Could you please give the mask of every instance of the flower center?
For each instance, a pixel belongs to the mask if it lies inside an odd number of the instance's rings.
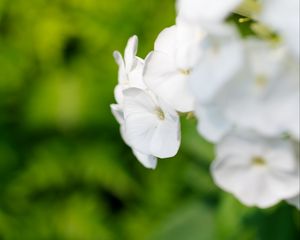
[[[261,74],[257,76],[255,80],[255,84],[258,88],[262,89],[263,88],[267,85],[268,81],[267,77],[265,75]]]
[[[190,75],[191,71],[190,69],[179,69],[179,72],[182,74],[186,76]]]
[[[261,157],[254,157],[252,160],[252,165],[255,166],[261,167],[266,165],[267,163],[265,159]]]
[[[221,49],[220,50],[220,45],[216,43],[212,45],[212,52],[214,56],[218,55],[219,54]]]
[[[161,110],[163,109],[157,108],[155,109],[155,113],[160,120],[164,120],[165,119],[165,115],[163,111]]]

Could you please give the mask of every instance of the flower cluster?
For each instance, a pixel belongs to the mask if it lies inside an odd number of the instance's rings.
[[[115,89],[116,104],[111,105],[112,112],[121,126],[121,134],[127,145],[131,147],[135,156],[145,167],[155,169],[158,158],[167,158],[175,156],[180,146],[180,120],[179,113],[193,114],[198,120],[197,131],[206,139],[215,145],[216,157],[211,166],[211,174],[216,184],[224,190],[233,194],[243,203],[248,206],[269,207],[284,199],[299,207],[299,46],[299,0],[244,0],[178,0],[176,24],[163,30],[156,39],[153,50],[144,60],[136,56],[139,39],[135,36],[129,39],[123,58],[119,51],[113,54],[119,67],[118,84]],[[236,25],[227,20],[234,11],[247,16],[243,20],[252,22],[253,34],[246,37],[241,36]]]

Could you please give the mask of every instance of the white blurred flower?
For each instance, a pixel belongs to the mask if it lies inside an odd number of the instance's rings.
[[[269,207],[284,199],[287,199],[299,194],[299,163],[294,153],[293,147],[289,140],[264,138],[264,137],[251,133],[247,133],[245,132],[238,132],[227,135],[217,146],[217,158],[213,163],[211,169],[214,180],[218,186],[234,195],[243,203],[248,206],[257,206],[263,208]]]
[[[281,35],[283,37],[283,41],[288,45],[291,50],[292,54],[299,59],[299,49],[300,33],[299,31],[300,27],[299,20],[300,22],[299,9],[300,9],[299,4],[299,0],[262,0],[262,10],[259,19]]]
[[[162,31],[159,35],[155,43],[154,50],[146,59],[144,71],[144,80],[148,87],[157,95],[177,111],[182,112],[189,112],[194,110],[194,99],[187,85],[187,80],[201,52],[201,41],[205,35],[203,31],[197,27],[190,25],[178,20],[177,25],[173,26]]]
[[[174,110],[164,103],[150,92],[135,88],[130,88],[125,90],[124,91],[124,112],[125,136],[130,146],[137,151],[144,154],[162,158],[173,157],[178,151],[180,144],[180,127],[179,116]]]
[[[177,0],[177,7],[178,15],[189,22],[199,24],[207,23],[212,22],[219,22],[224,20],[230,13],[232,11],[243,1],[241,0]]]
[[[120,132],[123,139],[125,143],[129,146],[131,146],[130,145],[126,137],[124,119],[124,114],[123,110],[121,106],[117,104],[111,104],[111,110],[116,119],[120,125]],[[133,153],[141,164],[146,168],[155,169],[157,165],[157,158],[152,155],[146,154],[144,154],[134,149],[132,149]]]
[[[297,195],[287,200],[288,203],[294,206],[300,210],[300,194]]]
[[[202,104],[211,101],[214,96],[218,93],[225,83],[233,78],[244,64],[243,59],[243,50],[242,43],[236,31],[229,26],[221,24],[219,25],[214,25],[206,26],[208,30],[208,33],[202,44],[202,54],[189,79],[190,87],[194,93],[197,100]]]
[[[277,48],[273,49],[267,43],[257,40],[246,41],[247,48],[246,55],[248,60],[243,70],[232,80],[227,83],[217,97],[218,106],[225,114],[227,119],[239,127],[253,129],[266,135],[273,136],[284,133],[288,133],[296,139],[299,139],[299,65],[291,58],[289,58],[287,53],[282,49]]]
[[[143,81],[143,76],[144,60],[136,56],[138,45],[138,40],[137,36],[132,36],[128,41],[125,49],[124,56],[124,60],[120,52],[116,51],[113,53],[115,60],[119,67],[118,76],[118,84],[115,88],[114,92],[117,103],[121,104],[123,100],[123,90],[130,87],[134,87],[138,88],[145,89],[146,87]]]

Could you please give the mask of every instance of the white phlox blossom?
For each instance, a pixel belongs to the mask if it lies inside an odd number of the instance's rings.
[[[135,88],[131,88],[124,90],[124,110],[125,130],[126,138],[131,146],[136,150],[144,154],[152,155],[161,158],[167,158],[175,156],[179,148],[181,139],[180,134],[180,126],[179,117],[176,111],[175,111],[161,100],[150,92]]]
[[[201,41],[205,35],[205,32],[196,27],[188,25],[178,19],[177,24],[162,31],[159,35],[155,42],[154,51],[149,54],[145,61],[144,78],[146,85],[157,95],[177,111],[182,112],[189,112],[194,110],[194,98],[188,86],[187,81],[198,58],[201,53]]]
[[[212,175],[216,184],[226,191],[233,194],[243,203],[248,206],[269,207],[277,203],[282,200],[296,196],[299,192],[299,172],[298,174],[299,163],[294,151],[293,146],[289,140],[279,139],[274,138],[270,139],[264,137],[256,134],[243,131],[244,132],[233,132],[225,137],[218,143],[216,152],[217,156],[211,168]]]

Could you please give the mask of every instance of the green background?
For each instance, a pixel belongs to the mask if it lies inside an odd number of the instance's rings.
[[[294,240],[299,232],[300,227],[298,211],[284,203],[267,210],[244,207],[229,194],[223,192],[214,185],[209,173],[209,166],[214,157],[212,146],[199,137],[195,129],[195,121],[182,118],[182,146],[177,157],[160,161],[156,171],[148,170],[141,166],[121,139],[118,125],[111,114],[109,104],[114,102],[113,89],[117,81],[117,67],[112,58],[112,52],[116,49],[123,51],[128,38],[134,34],[139,35],[140,45],[139,56],[144,57],[152,48],[156,36],[163,28],[174,24],[175,19],[174,0],[0,0],[0,240],[41,240],[45,239],[96,240],[250,240]]]

